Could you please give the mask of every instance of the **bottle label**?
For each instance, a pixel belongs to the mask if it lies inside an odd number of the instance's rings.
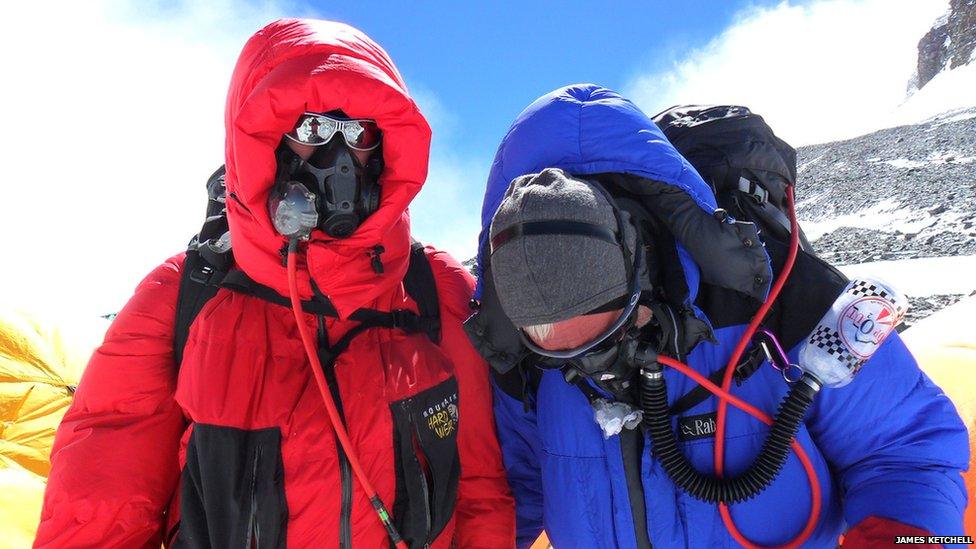
[[[860,359],[865,360],[871,356],[891,332],[898,321],[899,317],[892,303],[888,299],[877,296],[871,296],[859,298],[847,305],[837,319],[837,331],[848,351]]]
[[[800,364],[804,371],[813,375],[826,387],[841,387],[851,382],[854,376],[896,327],[905,313],[907,302],[902,295],[881,281],[869,279],[856,279],[851,281],[819,323],[800,352]]]

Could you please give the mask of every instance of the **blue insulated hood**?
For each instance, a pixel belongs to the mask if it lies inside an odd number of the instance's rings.
[[[519,115],[499,146],[490,171],[482,211],[482,229],[479,237],[477,298],[481,296],[482,271],[487,251],[491,221],[509,185],[516,177],[554,167],[579,176],[608,173],[630,174],[646,179],[646,202],[657,203],[666,210],[656,212],[674,234],[692,299],[697,291],[699,275],[706,281],[763,299],[768,292],[771,276],[768,258],[760,246],[742,245],[747,239],[757,243],[754,225],[714,217],[717,204],[711,189],[688,162],[676,151],[653,121],[628,100],[611,90],[592,84],[576,84],[558,89],[537,99]]]

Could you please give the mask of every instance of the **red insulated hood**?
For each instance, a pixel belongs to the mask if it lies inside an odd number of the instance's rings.
[[[384,171],[379,181],[382,190],[380,207],[347,239],[334,239],[319,230],[313,231],[299,270],[299,286],[303,299],[311,296],[310,278],[330,298],[342,317],[370,303],[400,282],[407,268],[410,239],[407,206],[419,191],[427,175],[430,129],[387,53],[363,33],[347,25],[328,21],[281,19],[262,28],[245,44],[232,76],[225,112],[227,208],[236,263],[248,276],[286,296],[289,289],[280,251],[287,241],[273,229],[267,204],[276,173],[275,151],[284,133],[289,132],[304,111],[325,112],[340,109],[350,117],[375,119],[383,133]],[[377,274],[371,267],[370,251],[377,245],[383,246],[383,274]]]

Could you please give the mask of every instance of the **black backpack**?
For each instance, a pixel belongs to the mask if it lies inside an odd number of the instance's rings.
[[[788,214],[786,190],[797,182],[796,150],[774,134],[763,118],[746,107],[731,105],[713,106],[681,105],[672,107],[654,116],[653,120],[673,145],[692,165],[713,190],[718,205],[737,219],[756,223],[774,265],[780,265],[785,258],[791,227]],[[781,295],[762,325],[774,328],[788,349],[799,342],[814,326],[822,311],[829,309],[830,304],[846,283],[844,275],[818,257],[800,228],[797,264]],[[764,358],[758,346],[754,346],[736,369],[735,378],[738,384],[755,372]],[[680,414],[710,396],[703,387],[697,387],[673,404],[671,413]],[[724,318],[713,316],[712,321],[724,325],[748,322],[749,318]],[[735,302],[736,297],[719,291],[717,301]],[[718,384],[724,372],[724,368],[709,377]],[[793,311],[789,322],[783,322],[784,310]],[[795,311],[806,311],[799,317]]]
[[[712,188],[719,206],[738,219],[755,222],[765,237],[772,237],[782,242],[789,242],[790,226],[786,201],[786,188],[795,184],[797,176],[795,149],[774,134],[763,118],[746,107],[731,105],[713,106],[682,105],[672,107],[654,116],[653,120],[677,150],[685,157]],[[812,247],[800,230],[800,249],[812,254]]]
[[[221,166],[207,180],[208,202],[206,219],[199,233],[192,238],[188,246],[178,294],[174,341],[174,359],[179,369],[191,325],[205,304],[223,287],[290,307],[289,299],[247,277],[242,271],[235,269],[226,212],[225,167]],[[434,276],[422,244],[414,241],[411,245],[408,269],[403,280],[406,292],[417,305],[419,314],[404,308],[388,312],[361,308],[350,315],[348,319],[360,322],[326,352],[326,358],[333,360],[346,348],[354,337],[369,328],[380,327],[400,329],[409,333],[425,333],[433,343],[440,344],[441,334],[438,295]],[[334,317],[339,315],[326,296],[319,294],[314,301],[302,303],[305,311]]]

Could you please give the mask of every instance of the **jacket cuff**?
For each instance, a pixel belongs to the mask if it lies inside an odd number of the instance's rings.
[[[939,544],[924,543],[925,538],[932,534],[923,529],[892,520],[874,516],[869,516],[850,529],[846,534],[842,545],[843,549],[864,549],[890,546],[895,544],[896,539],[915,539],[921,543],[905,543],[903,547],[930,548],[942,548]]]

